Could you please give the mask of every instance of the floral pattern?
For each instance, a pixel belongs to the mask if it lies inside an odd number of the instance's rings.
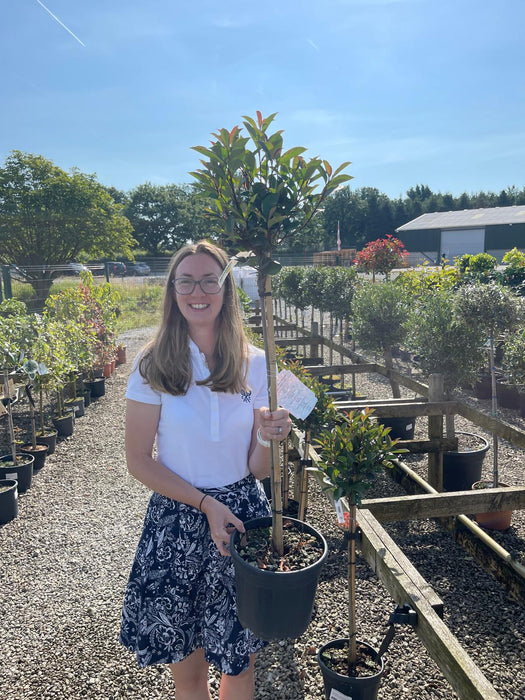
[[[139,666],[181,661],[198,648],[203,648],[207,661],[226,674],[237,675],[248,668],[250,655],[261,649],[266,643],[256,638],[252,632],[242,627],[236,615],[235,585],[232,559],[221,555],[212,541],[206,516],[195,508],[154,493],[151,498],[125,595],[121,624],[120,642],[136,654]],[[242,521],[271,514],[261,483],[250,475],[232,486],[202,490],[228,506]]]

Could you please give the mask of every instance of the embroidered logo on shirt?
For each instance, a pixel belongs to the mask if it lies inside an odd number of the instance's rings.
[[[242,390],[241,393],[241,397],[243,401],[243,402],[247,403],[251,402],[251,397],[252,393],[251,390],[248,392],[245,391],[247,390]]]

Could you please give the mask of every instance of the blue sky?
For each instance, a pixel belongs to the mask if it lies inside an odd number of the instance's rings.
[[[284,130],[285,146],[306,146],[308,156],[320,155],[334,165],[350,160],[351,187],[376,187],[394,199],[416,184],[427,184],[436,192],[498,191],[510,185],[525,187],[525,0],[275,0],[238,2],[201,0],[9,0],[0,9],[0,97],[0,161],[13,149],[42,154],[63,168],[97,174],[99,182],[126,190],[147,181],[159,184],[191,182],[188,172],[198,167],[198,156],[190,146],[206,144],[215,129],[235,126],[245,114],[278,112],[274,127]]]

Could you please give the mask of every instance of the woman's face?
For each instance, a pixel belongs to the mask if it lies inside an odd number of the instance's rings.
[[[213,328],[223,305],[224,291],[224,285],[218,293],[212,294],[204,292],[198,283],[190,294],[180,294],[173,290],[179,310],[188,323],[189,329],[201,327],[208,327]],[[175,279],[181,279],[190,281],[217,280],[222,272],[221,265],[205,252],[186,256],[178,265],[175,274]]]

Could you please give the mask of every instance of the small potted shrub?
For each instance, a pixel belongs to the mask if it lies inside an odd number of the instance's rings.
[[[324,432],[318,440],[320,461],[312,470],[321,476],[325,490],[332,491],[334,499],[346,499],[349,511],[348,552],[348,637],[327,642],[319,649],[318,660],[323,676],[327,700],[335,696],[333,689],[342,694],[335,697],[375,698],[383,671],[383,660],[376,661],[377,651],[364,642],[357,640],[356,617],[356,544],[357,510],[364,494],[384,467],[392,466],[391,461],[407,450],[395,448],[397,441],[390,438],[388,429],[373,420],[370,408],[360,412],[351,412],[341,417],[340,423],[331,430]]]

